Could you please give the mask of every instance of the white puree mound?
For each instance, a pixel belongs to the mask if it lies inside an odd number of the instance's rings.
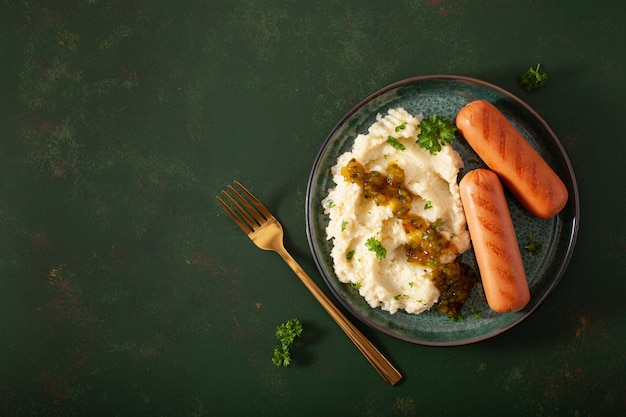
[[[336,275],[342,283],[353,283],[372,308],[380,307],[393,314],[399,309],[415,314],[428,310],[437,302],[440,292],[427,276],[430,267],[407,262],[404,246],[407,242],[407,236],[402,227],[401,221],[396,218],[388,206],[377,206],[372,200],[363,198],[361,187],[344,179],[341,170],[353,157],[364,166],[366,171],[378,171],[384,173],[389,163],[395,161],[405,172],[405,185],[413,194],[422,197],[413,199],[411,213],[418,214],[431,223],[441,219],[443,223],[437,230],[453,242],[460,254],[470,248],[470,241],[457,183],[457,175],[463,164],[461,157],[450,145],[446,145],[434,156],[427,150],[420,148],[416,141],[422,115],[413,116],[402,108],[390,109],[387,116],[377,115],[377,120],[369,129],[366,135],[358,134],[352,150],[341,155],[332,170],[336,187],[332,189],[322,203],[330,219],[327,229],[327,238],[333,241],[332,255]],[[385,258],[378,260],[375,251],[368,250],[365,244],[371,236],[380,241],[387,252]],[[389,135],[396,138],[407,148],[402,151],[396,149],[387,142]],[[451,259],[440,259],[440,263],[449,263],[456,255],[452,253]],[[432,208],[425,209],[426,201],[431,201]],[[405,128],[396,132],[396,127],[403,124]],[[352,251],[353,255],[349,260],[347,254]]]

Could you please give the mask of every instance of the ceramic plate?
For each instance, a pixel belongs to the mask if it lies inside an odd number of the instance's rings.
[[[343,117],[326,139],[315,160],[308,183],[306,211],[308,241],[317,266],[325,281],[339,301],[355,316],[368,325],[396,338],[412,343],[428,345],[462,345],[490,338],[511,328],[530,315],[546,298],[555,287],[564,273],[573,251],[577,235],[579,212],[578,193],[574,174],[566,152],[553,131],[537,112],[518,98],[497,86],[468,77],[444,75],[430,75],[417,77],[397,82],[374,93],[359,103]],[[533,255],[527,250],[521,249],[531,293],[531,301],[524,310],[515,313],[501,314],[493,311],[487,306],[481,284],[476,284],[461,313],[464,321],[453,321],[433,310],[414,316],[401,311],[391,314],[378,308],[371,308],[355,289],[337,280],[330,254],[333,242],[326,239],[325,229],[329,221],[320,202],[335,185],[329,169],[336,164],[337,157],[350,149],[358,133],[366,133],[378,113],[385,114],[389,108],[403,107],[412,114],[422,113],[426,117],[435,114],[453,120],[460,109],[467,103],[477,99],[491,101],[517,127],[531,144],[544,158],[565,183],[569,192],[569,202],[560,214],[549,220],[535,218],[520,206],[516,199],[506,193],[520,248],[525,247],[529,236],[542,244],[541,253]],[[459,173],[459,181],[467,171],[486,166],[461,136],[457,135],[453,145],[463,158],[466,167]],[[478,271],[473,251],[469,249],[460,260]]]

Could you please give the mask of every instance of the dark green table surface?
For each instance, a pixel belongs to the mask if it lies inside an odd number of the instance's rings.
[[[621,0],[577,1],[500,0],[294,1],[3,0],[0,11],[0,416],[618,416],[626,409],[624,297],[626,293],[624,150],[626,8]],[[457,74],[482,79],[510,91],[535,108],[557,133],[570,157],[578,181],[581,211],[579,237],[571,262],[558,287],[532,315],[516,327],[492,339],[462,347],[428,347],[400,341],[353,321],[404,374],[403,382],[389,388],[277,255],[259,250],[228,219],[213,196],[236,178],[257,194],[285,225],[289,250],[327,294],[333,296],[316,269],[307,242],[304,215],[307,181],[316,154],[330,130],[354,104],[381,87],[409,77],[434,73]],[[284,369],[271,364],[275,326],[294,316],[302,321],[306,331],[294,349],[294,364]],[[519,73],[540,61],[550,77],[546,88],[528,93],[518,86]]]

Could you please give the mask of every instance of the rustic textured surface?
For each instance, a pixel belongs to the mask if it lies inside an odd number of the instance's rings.
[[[625,9],[621,1],[583,2],[484,0],[325,1],[321,2],[267,1],[14,0],[0,2],[0,416],[254,416],[352,415],[357,416],[617,416],[626,408],[624,301],[625,237],[624,145],[621,122],[626,103],[625,61],[623,51]],[[287,229],[287,246],[321,286],[306,243],[304,215],[306,184],[315,154],[333,125],[357,102],[381,86],[412,76],[433,73],[453,73],[484,79],[515,93],[539,111],[562,139],[577,174],[582,212],[579,240],[568,272],[546,303],[522,324],[494,339],[460,348],[429,348],[409,344],[363,329],[407,376],[399,386],[388,388],[277,256],[257,250],[234,226],[214,200],[214,194],[235,177],[248,186],[275,212]],[[270,362],[275,326],[294,316],[301,319],[306,330],[291,367],[277,370]],[[527,94],[517,84],[519,73],[540,61],[550,76],[547,87]]]

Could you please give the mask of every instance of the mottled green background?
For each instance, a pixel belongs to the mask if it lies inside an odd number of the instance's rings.
[[[623,116],[626,109],[624,42],[626,11],[622,0],[572,1],[508,0],[300,1],[0,0],[0,416],[504,416],[618,416],[626,409],[624,297],[625,291],[625,212]],[[464,347],[432,348],[408,344],[362,328],[406,376],[401,384],[390,389],[381,379],[276,255],[257,250],[234,226],[214,200],[215,193],[236,178],[251,188],[285,224],[287,247],[322,287],[306,242],[304,212],[307,179],[316,153],[329,131],[353,105],[377,89],[406,77],[434,73],[462,74],[492,82],[518,95],[539,111],[561,138],[577,174],[582,212],[579,239],[570,267],[553,295],[525,322],[495,339]],[[291,368],[277,369],[270,362],[275,326],[296,315],[306,329]],[[519,73],[540,61],[551,77],[545,89],[526,94],[517,84]]]

